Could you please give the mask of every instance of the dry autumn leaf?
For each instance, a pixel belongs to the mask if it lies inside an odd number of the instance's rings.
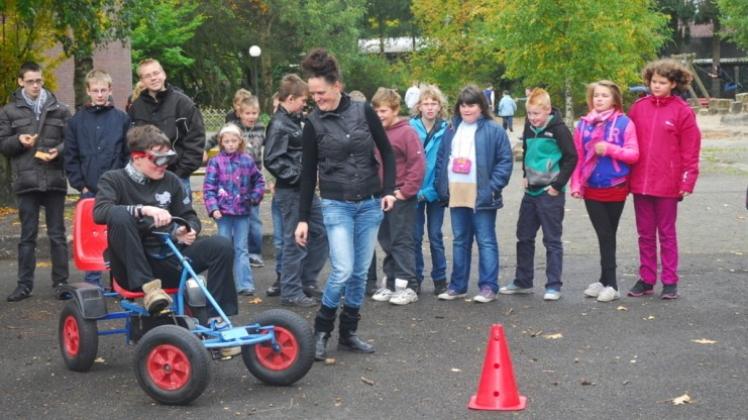
[[[692,401],[691,397],[687,394],[680,395],[682,396],[677,397],[672,400],[673,405],[679,405],[690,404]]]
[[[547,334],[543,336],[544,338],[554,340],[562,338],[564,336],[560,333],[557,333],[553,334]]]
[[[360,377],[362,378],[360,378],[362,382],[368,385],[372,386],[376,383],[374,381],[370,379],[363,376]]]
[[[616,308],[617,311],[628,311],[628,308],[622,305],[621,305]]]
[[[451,368],[451,370],[450,368],[451,372],[462,372],[462,370],[458,368]]]
[[[704,338],[699,338],[701,339],[692,339],[691,341],[698,344],[716,344],[717,342],[718,341]]]

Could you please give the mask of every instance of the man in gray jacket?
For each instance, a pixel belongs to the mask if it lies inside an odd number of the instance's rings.
[[[17,197],[21,229],[21,237],[18,249],[18,287],[6,298],[10,302],[19,301],[31,296],[36,262],[36,246],[40,208],[44,206],[52,265],[52,286],[58,291],[57,295],[61,298],[60,287],[68,281],[68,256],[64,220],[64,208],[67,184],[63,169],[63,129],[71,115],[68,108],[57,100],[52,93],[44,89],[42,69],[35,63],[24,63],[20,69],[18,76],[19,89],[14,92],[11,101],[0,110],[0,152],[11,160],[13,189]]]

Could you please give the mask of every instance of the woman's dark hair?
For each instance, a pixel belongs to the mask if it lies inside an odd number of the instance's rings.
[[[493,117],[491,114],[483,92],[475,85],[468,85],[461,90],[456,101],[453,115],[458,116],[460,115],[460,105],[464,104],[469,105],[478,104],[481,110],[481,114],[488,119],[492,121]]]
[[[319,77],[323,78],[327,83],[334,84],[335,82],[342,81],[340,72],[336,58],[331,54],[322,48],[318,48],[309,52],[309,53],[303,60],[301,64],[302,69],[306,78],[315,78]]]

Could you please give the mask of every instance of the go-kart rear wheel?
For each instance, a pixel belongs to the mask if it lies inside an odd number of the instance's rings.
[[[274,326],[275,336],[279,348],[274,349],[270,341],[250,346],[242,346],[243,361],[250,372],[256,377],[267,384],[285,386],[292,384],[304,376],[310,369],[314,361],[314,342],[312,329],[305,320],[293,312],[281,309],[273,309],[261,313],[255,321],[262,326]]]
[[[65,305],[61,313],[59,321],[58,334],[60,348],[63,359],[68,369],[75,371],[82,372],[88,371],[94,363],[97,354],[98,346],[98,335],[96,321],[83,318],[82,314],[76,301],[68,301]]]
[[[170,405],[181,405],[188,404],[202,394],[210,381],[209,356],[201,341],[186,329],[175,325],[161,325],[146,333],[137,345],[135,356],[135,371],[138,382],[146,393],[157,402]]]

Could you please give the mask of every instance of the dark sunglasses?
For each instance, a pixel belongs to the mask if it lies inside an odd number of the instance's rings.
[[[167,150],[169,151],[156,153],[149,151],[133,151],[131,155],[133,159],[145,157],[149,159],[154,165],[159,166],[167,166],[175,162],[177,157],[176,151],[171,150]]]

